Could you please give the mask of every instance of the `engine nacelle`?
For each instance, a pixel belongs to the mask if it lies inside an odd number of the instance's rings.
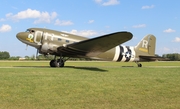
[[[54,46],[54,45],[46,43],[45,43],[41,46],[40,51],[42,53],[47,54],[52,53],[57,51],[55,47]]]

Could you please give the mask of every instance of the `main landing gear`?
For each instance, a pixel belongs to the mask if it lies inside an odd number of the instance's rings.
[[[56,55],[55,58],[52,60],[51,60],[49,64],[50,64],[50,67],[64,67],[65,61],[66,61],[70,58],[66,59],[62,58],[64,57],[60,57],[60,58],[56,60]]]
[[[142,64],[138,62],[134,62],[139,66],[137,67],[142,67]]]

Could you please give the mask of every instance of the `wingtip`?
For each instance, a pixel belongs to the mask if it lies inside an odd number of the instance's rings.
[[[129,37],[131,40],[133,38],[133,34],[130,32],[126,31],[124,32],[128,34],[127,37]]]

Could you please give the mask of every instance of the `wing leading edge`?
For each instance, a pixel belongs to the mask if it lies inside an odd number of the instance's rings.
[[[76,43],[71,44],[64,46],[58,47],[58,54],[63,54],[64,56],[81,57],[90,57],[97,56],[97,55],[106,51],[110,49],[127,41],[131,39],[132,39],[133,36],[132,33],[128,32],[117,32],[115,33],[109,34],[94,38],[86,40]]]

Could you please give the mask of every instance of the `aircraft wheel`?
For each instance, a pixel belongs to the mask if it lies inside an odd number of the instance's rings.
[[[60,59],[59,58],[57,62],[59,63],[59,67],[64,67],[64,61]]]
[[[58,67],[59,66],[57,60],[51,60],[50,62],[50,66],[53,67]]]
[[[138,67],[142,67],[142,64],[138,64]]]

